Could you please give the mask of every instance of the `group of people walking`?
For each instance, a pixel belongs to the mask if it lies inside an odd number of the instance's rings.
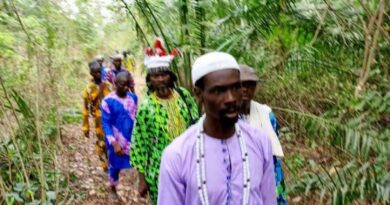
[[[115,55],[111,57],[114,67],[109,71],[96,59],[88,64],[92,79],[83,92],[84,104],[83,117],[83,132],[89,137],[89,116],[93,116],[95,123],[96,147],[103,169],[108,172],[111,194],[115,198],[120,171],[124,169],[135,168],[139,176],[138,192],[144,198],[148,192],[154,204],[165,205],[218,204],[250,204],[257,205],[286,204],[286,196],[281,161],[284,155],[279,141],[277,120],[270,107],[252,100],[259,80],[254,70],[246,65],[239,65],[232,55],[222,52],[211,52],[198,57],[192,66],[191,78],[194,89],[192,93],[182,87],[177,86],[177,76],[170,68],[170,64],[179,51],[175,48],[171,53],[167,53],[161,40],[157,39],[153,48],[146,48],[144,62],[147,72],[146,77],[147,93],[140,105],[134,90],[135,85],[131,73],[122,67],[122,55]]]

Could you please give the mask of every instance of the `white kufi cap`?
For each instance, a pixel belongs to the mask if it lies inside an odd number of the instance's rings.
[[[227,53],[221,52],[212,52],[205,54],[196,59],[192,67],[192,80],[193,86],[200,79],[204,76],[212,72],[217,71],[228,69],[235,69],[240,70],[237,62],[235,58],[231,55]]]

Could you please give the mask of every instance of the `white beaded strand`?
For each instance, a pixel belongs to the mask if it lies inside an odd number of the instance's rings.
[[[197,183],[200,200],[202,205],[209,205],[208,195],[207,194],[206,177],[205,158],[204,145],[203,124],[203,120],[200,120],[199,124],[200,124],[198,135],[196,141],[196,155]],[[235,125],[237,135],[239,140],[241,155],[243,163],[243,205],[249,205],[250,187],[250,180],[249,159],[246,144],[238,124]]]
[[[200,145],[201,163],[201,173],[202,185],[205,204],[205,205],[209,205],[208,195],[207,192],[206,177],[205,162],[204,139],[204,135],[201,135],[200,141]]]
[[[241,157],[243,158],[241,158],[243,162],[243,204],[246,205],[246,200],[247,198],[246,193],[247,195],[246,191],[247,187],[246,180],[247,178],[246,163],[245,155],[242,149],[241,151],[242,153]],[[239,140],[240,144],[240,149],[242,146],[242,142],[241,137]]]
[[[197,137],[196,144],[196,160],[197,178],[197,182],[199,195],[201,203],[203,205],[205,204],[203,194],[203,190],[201,184],[201,177],[200,160],[200,140],[201,134],[199,133]]]
[[[241,130],[239,128],[237,124],[236,125],[236,129],[239,140],[241,152],[241,154],[243,162],[243,187],[244,185],[243,192],[243,204],[246,205],[249,203],[250,185],[250,180],[249,163],[249,159],[248,157],[246,144],[243,137],[242,136]]]
[[[246,162],[247,160],[246,167],[247,167],[246,169],[247,175],[246,173],[247,177],[247,180],[246,178],[247,184],[247,204],[249,204],[250,186],[251,188],[250,183],[251,183],[250,178],[251,174],[250,176],[249,158],[248,152],[247,147],[247,146],[243,146],[244,149],[246,154]],[[244,141],[243,143],[245,143]]]

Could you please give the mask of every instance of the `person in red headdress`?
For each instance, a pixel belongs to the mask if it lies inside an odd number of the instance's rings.
[[[141,196],[145,196],[148,191],[154,203],[157,203],[157,185],[161,155],[164,148],[175,138],[179,135],[198,119],[198,109],[196,104],[189,91],[181,87],[174,86],[177,80],[177,76],[170,70],[170,64],[174,57],[179,54],[179,50],[175,49],[168,55],[161,40],[156,39],[154,49],[148,47],[145,51],[145,56],[144,63],[147,69],[147,74],[146,79],[148,90],[148,94],[140,106],[136,119],[137,123],[134,129],[133,138],[130,154],[131,165],[136,168],[139,173],[140,178],[139,187],[139,192]]]

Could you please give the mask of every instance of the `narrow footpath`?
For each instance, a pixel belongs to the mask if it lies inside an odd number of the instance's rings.
[[[71,202],[70,204],[95,205],[109,205],[113,204],[140,205],[150,205],[150,199],[144,199],[139,196],[137,191],[138,179],[136,172],[133,170],[126,170],[121,172],[119,184],[117,188],[120,201],[115,203],[111,202],[108,196],[109,191],[107,175],[99,165],[99,161],[95,149],[95,139],[93,135],[89,138],[85,138],[81,130],[81,125],[73,124],[69,125],[65,125],[62,130],[62,140],[63,146],[58,156],[59,166],[64,175],[68,177],[68,190],[64,191]],[[140,69],[138,69],[134,76],[136,85],[136,91],[137,95],[144,93],[145,85],[145,77],[141,74]],[[142,96],[139,96],[139,102],[142,102]]]

